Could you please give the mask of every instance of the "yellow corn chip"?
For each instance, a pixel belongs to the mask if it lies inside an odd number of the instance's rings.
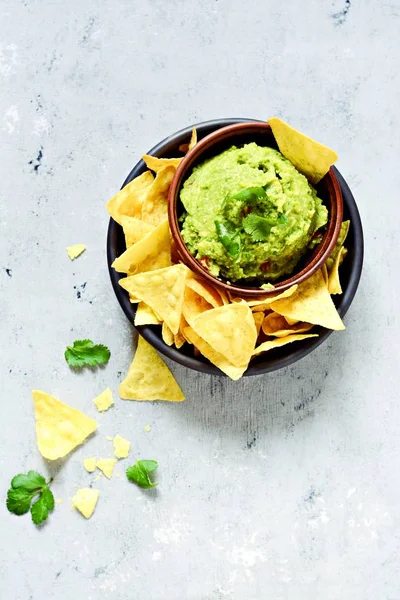
[[[94,399],[94,402],[99,412],[102,412],[108,410],[114,403],[112,392],[110,388],[107,388],[104,392]]]
[[[134,244],[138,242],[155,228],[151,225],[146,223],[140,219],[133,217],[125,215],[121,217],[121,224],[123,228],[125,239],[126,247],[128,248]]]
[[[106,207],[110,215],[117,223],[121,224],[122,216],[131,216],[141,219],[142,204],[146,196],[147,190],[152,184],[154,180],[154,176],[150,171],[146,171],[141,175],[130,182],[111,199],[106,205]]]
[[[32,393],[33,397],[36,425],[36,430],[38,447],[42,456],[50,460],[55,460],[65,456],[76,447],[84,442],[87,437],[97,429],[97,424],[93,419],[88,417],[78,410],[63,403],[52,396],[42,391],[34,390]]]
[[[75,244],[77,245],[69,246],[66,248],[68,255],[71,260],[73,260],[82,254],[86,249],[86,245],[82,244]]]
[[[187,269],[183,264],[179,264],[169,267],[128,277],[120,280],[119,284],[131,294],[143,301],[149,306],[161,320],[166,322],[166,323],[174,335],[178,332],[182,310],[182,306],[184,298],[185,284]]]
[[[126,273],[130,275],[160,269],[171,265],[171,241],[168,220],[165,220],[156,227],[142,239],[128,248],[121,256],[114,260],[112,266],[116,271]]]
[[[179,349],[185,344],[186,340],[181,332],[181,329],[179,329],[178,333],[174,335],[174,343],[177,349]]]
[[[147,190],[146,197],[142,205],[141,216],[142,220],[154,226],[158,225],[168,218],[168,191],[176,170],[172,165],[163,167],[159,170],[153,183]]]
[[[264,320],[264,313],[260,312],[254,312],[253,315],[254,320],[256,328],[257,334],[257,338],[259,334],[261,329],[262,324]]]
[[[339,273],[339,267],[341,263],[343,251],[345,250],[344,247],[341,247],[336,257],[328,279],[327,286],[328,284],[328,290],[330,294],[342,294],[342,290],[340,282]]]
[[[285,318],[282,316],[274,312],[272,312],[266,316],[264,320],[262,325],[262,329],[265,334],[269,336],[280,337],[285,337],[295,333],[303,333],[309,331],[313,326],[312,324],[297,322],[299,323],[289,326]],[[259,312],[254,314],[260,314]]]
[[[169,346],[172,346],[174,343],[174,335],[169,328],[165,321],[162,325],[162,337],[163,341]]]
[[[285,319],[289,325],[294,325],[299,322],[297,319],[291,319],[291,318],[286,316]]]
[[[321,272],[324,278],[325,283],[328,284],[328,272],[326,264],[323,264],[321,268]]]
[[[111,477],[116,463],[116,459],[104,458],[97,460],[96,465],[96,467],[102,471],[106,476],[109,480]]]
[[[331,254],[327,260],[326,266],[329,273],[332,268],[335,260],[340,250],[343,246],[347,237],[349,231],[350,225],[350,221],[348,220],[342,222],[341,228],[339,234],[336,244]],[[339,265],[343,260],[348,251],[345,248],[343,253],[342,251],[342,255]]]
[[[280,338],[275,339],[270,341],[266,341],[256,348],[253,354],[254,356],[259,354],[285,345],[291,343],[295,341],[300,341],[304,339],[314,337],[318,337],[318,334],[296,334],[294,335],[290,335],[286,337]]]
[[[153,324],[157,325],[161,323],[161,322],[150,307],[144,302],[139,302],[137,310],[135,316],[135,326]]]
[[[190,288],[200,296],[208,303],[213,307],[216,308],[223,305],[222,299],[220,295],[215,288],[214,288],[208,283],[204,281],[201,281],[192,277],[188,277],[186,282],[186,286]]]
[[[248,363],[239,367],[234,365],[223,355],[215,350],[204,340],[189,326],[184,329],[184,334],[188,341],[195,346],[196,349],[206,358],[218,368],[232,379],[237,380],[242,376],[248,365]]]
[[[195,332],[215,350],[221,354],[226,358],[235,366],[240,367],[247,366],[255,347],[257,336],[256,328],[253,316],[249,307],[244,304],[230,304],[204,312],[195,317],[191,325]]]
[[[115,455],[118,459],[125,458],[129,455],[131,443],[129,441],[122,437],[118,435],[117,434],[114,438],[113,442],[114,448],[114,453]]]
[[[178,402],[184,400],[184,395],[167,366],[150,344],[148,344],[139,334],[138,339],[138,344],[135,355],[128,372],[127,376],[121,384],[119,390],[121,398],[125,400],[162,400]]]
[[[87,472],[91,473],[95,471],[96,467],[96,458],[94,457],[90,458],[87,458],[83,460],[83,465]]]
[[[292,297],[276,301],[271,304],[270,308],[282,316],[318,325],[335,330],[343,330],[345,327],[338,313],[330,295],[323,276],[320,270],[299,285],[297,291]]]
[[[142,158],[146,164],[148,168],[157,173],[166,166],[172,166],[176,170],[180,163],[184,159],[180,158],[160,158],[148,155],[143,155]]]
[[[245,298],[244,300],[248,305],[248,306],[252,307],[252,311],[257,312],[263,312],[269,309],[272,303],[278,300],[291,297],[296,291],[299,285],[295,284],[286,290],[276,295],[270,295],[260,300],[260,299],[249,300]]]
[[[186,153],[192,149],[197,143],[197,132],[196,128],[193,128],[192,131],[190,142],[187,144],[183,144],[179,146],[179,150],[184,153]]]
[[[200,295],[187,285],[186,285],[184,297],[184,301],[182,307],[182,314],[188,324],[192,326],[193,321],[195,317],[207,310],[210,310],[214,307],[206,301],[204,297]],[[190,283],[195,280],[189,279],[186,283]]]
[[[72,499],[72,503],[73,507],[77,509],[85,518],[89,519],[92,515],[96,506],[99,496],[99,491],[95,489],[91,488],[83,488],[78,490]]]
[[[273,117],[268,120],[280,151],[296,168],[308,178],[311,183],[316,184],[323,178],[338,158],[338,156],[335,151],[305,135],[290,126],[279,118]]]

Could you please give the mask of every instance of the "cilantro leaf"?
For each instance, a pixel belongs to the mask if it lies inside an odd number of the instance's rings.
[[[138,460],[134,465],[126,469],[126,475],[129,481],[134,483],[143,489],[149,489],[157,486],[159,484],[153,483],[150,479],[149,474],[156,470],[158,466],[158,462],[154,460]]]
[[[30,509],[32,520],[37,526],[46,520],[48,516],[50,511],[54,509],[54,498],[52,492],[47,488],[45,488],[42,493],[39,497],[32,505]]]
[[[28,512],[30,508],[31,502],[35,494],[27,491],[21,488],[14,489],[10,488],[7,494],[6,506],[9,511],[17,515],[22,515]]]
[[[21,474],[17,475],[12,479],[11,483],[11,487],[15,489],[20,488],[24,488],[27,492],[32,492],[42,488],[42,487],[46,485],[46,481],[44,477],[35,471],[30,471],[26,474]]]
[[[42,492],[41,498],[45,503],[49,511],[53,511],[55,504],[54,496],[51,490],[47,487],[45,487]]]
[[[264,187],[250,187],[242,190],[236,194],[230,197],[231,199],[240,201],[246,204],[251,204],[259,200],[266,198],[266,193]]]
[[[87,366],[92,367],[105,364],[109,361],[111,354],[109,349],[105,346],[101,344],[95,344],[90,340],[84,339],[86,340],[78,340],[74,341],[73,346],[67,346],[65,353],[65,358],[69,366],[76,368],[82,368]]]
[[[228,227],[223,223],[219,221],[215,221],[215,225],[218,238],[221,243],[224,247],[228,254],[236,261],[240,260],[241,252],[241,239],[239,234],[235,231]]]
[[[8,510],[12,513],[17,515],[21,515],[31,511],[32,519],[35,524],[39,524],[46,520],[50,511],[54,510],[54,497],[49,488],[52,478],[47,483],[44,477],[35,471],[30,471],[26,474],[21,474],[17,475],[12,479],[10,489],[8,490],[6,504]],[[35,497],[37,498],[32,504]]]
[[[266,241],[268,237],[273,226],[277,224],[275,220],[270,219],[266,217],[262,217],[254,213],[250,213],[244,218],[243,223],[243,227],[246,233],[250,235],[253,241],[258,242]]]

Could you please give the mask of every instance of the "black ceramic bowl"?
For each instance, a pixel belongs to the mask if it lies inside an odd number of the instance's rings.
[[[351,224],[346,243],[348,253],[341,267],[340,274],[343,295],[332,297],[342,318],[345,315],[355,295],[361,274],[363,261],[363,232],[358,209],[348,186],[338,170],[333,168],[341,188],[343,199],[343,220],[350,219]],[[307,355],[325,341],[332,331],[321,327],[314,327],[312,331],[319,334],[319,338],[310,338],[294,344],[290,344],[254,358],[244,375],[257,375],[273,371],[287,366]],[[221,371],[202,356],[194,357],[193,346],[186,344],[179,350],[164,343],[161,336],[161,328],[157,326],[141,326],[136,328],[144,338],[161,353],[173,360],[187,367],[198,371],[215,375],[224,375]],[[122,308],[131,323],[134,324],[136,305],[130,303],[128,294],[118,283],[120,278],[125,276],[111,268],[112,263],[125,249],[125,242],[122,228],[110,218],[107,240],[107,260],[113,289]],[[192,126],[190,126],[168,137],[146,153],[160,157],[178,157],[182,155],[178,150],[180,145],[189,142]],[[195,125],[199,140],[216,130],[236,123],[255,121],[251,119],[231,118],[208,121]],[[141,159],[134,167],[123,184],[122,188],[147,169],[145,163]]]

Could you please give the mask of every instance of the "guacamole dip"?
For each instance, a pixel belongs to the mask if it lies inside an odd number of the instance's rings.
[[[207,267],[211,274],[232,281],[247,280],[274,281],[291,273],[312,242],[317,236],[316,231],[327,223],[327,210],[308,181],[290,162],[274,149],[250,143],[240,148],[233,147],[197,166],[184,184],[180,196],[186,212],[182,217],[182,236],[190,252]]]

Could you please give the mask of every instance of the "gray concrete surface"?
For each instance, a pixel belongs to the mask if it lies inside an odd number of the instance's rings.
[[[400,454],[398,261],[400,124],[399,119],[399,1],[316,0],[284,2],[252,0],[190,0],[100,1],[3,0],[0,7],[0,129],[1,133],[0,294],[1,313],[0,592],[1,600],[275,600],[319,598],[326,600],[399,600],[399,533]],[[338,165],[354,192],[365,226],[366,262],[360,289],[346,319],[347,331],[333,336],[315,354],[276,374],[233,382],[170,366],[188,396],[183,404],[119,402],[107,414],[97,415],[91,400],[109,384],[115,393],[131,359],[133,334],[112,293],[105,264],[106,200],[116,191],[140,154],[169,133],[192,123],[220,116],[267,117],[276,114],[335,148],[341,157]],[[99,433],[60,465],[48,467],[37,452],[30,390],[40,388],[98,418]],[[94,516],[89,522],[70,510],[70,496],[93,480],[80,465],[85,456],[110,454],[110,442],[104,437],[118,433],[132,440],[133,456],[160,460],[158,492],[144,493],[125,481],[122,462],[115,469],[122,476],[96,482],[102,493]],[[31,468],[55,473],[54,492],[62,500],[44,528],[35,529],[28,516],[19,518],[7,513],[4,498],[12,475]],[[109,365],[99,372],[71,373],[63,359],[64,345],[81,336],[107,343],[113,352]],[[86,242],[88,252],[72,264],[66,256],[65,245]]]

